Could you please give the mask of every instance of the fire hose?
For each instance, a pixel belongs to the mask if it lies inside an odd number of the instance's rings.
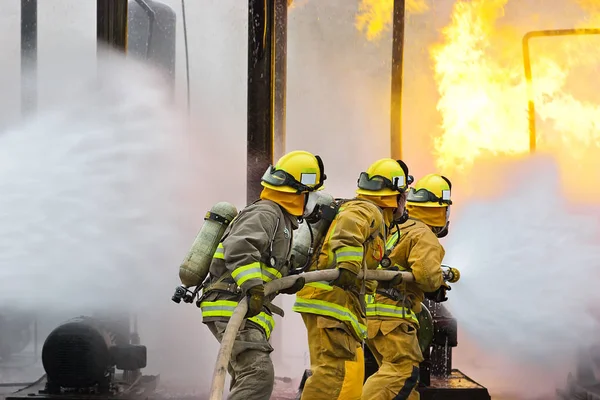
[[[218,354],[213,377],[209,400],[222,400],[227,372],[227,367],[231,358],[233,347],[237,334],[247,312],[247,298],[243,298],[238,304],[229,320],[221,341],[221,345]],[[415,280],[411,272],[404,272],[380,270],[366,270],[366,280],[388,281],[394,279],[397,275],[401,275],[403,281],[408,282]],[[304,273],[299,276],[304,277],[306,283],[321,281],[333,281],[339,276],[339,270],[335,269],[331,269]],[[278,279],[270,282],[265,285],[265,296],[268,296],[281,290],[292,287],[299,275],[293,275]],[[358,273],[358,278],[362,278],[363,272]]]

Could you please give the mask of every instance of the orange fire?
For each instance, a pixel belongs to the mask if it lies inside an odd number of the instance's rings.
[[[442,29],[440,41],[429,47],[434,77],[439,93],[437,108],[441,116],[440,133],[434,139],[434,155],[437,166],[442,173],[462,175],[471,171],[474,163],[496,157],[522,157],[529,154],[529,133],[527,107],[527,89],[523,65],[522,37],[528,30],[567,28],[600,28],[600,0],[561,0],[567,5],[579,4],[585,15],[575,26],[560,26],[506,21],[505,8],[510,0],[456,0],[452,9],[450,23]],[[579,194],[600,194],[600,85],[597,79],[600,66],[600,58],[596,50],[600,42],[600,35],[592,36],[574,36],[530,39],[530,47],[535,105],[538,151],[552,153],[560,162],[562,173],[569,190]],[[366,37],[371,40],[377,39],[382,31],[389,28],[392,18],[393,0],[363,0],[356,20],[358,29],[365,31]],[[412,12],[424,12],[428,10],[426,2],[416,2],[420,7],[413,8]],[[538,13],[554,13],[553,18],[560,20],[561,15],[549,9],[540,9]],[[518,7],[524,3],[510,2],[511,7]]]

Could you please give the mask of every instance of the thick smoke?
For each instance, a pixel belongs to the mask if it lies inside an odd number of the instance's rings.
[[[69,90],[20,124],[4,132],[0,138],[0,177],[1,259],[5,267],[0,272],[3,285],[0,295],[1,303],[29,307],[42,304],[49,309],[98,306],[114,307],[125,304],[139,308],[149,301],[140,292],[147,294],[159,288],[155,273],[169,274],[163,266],[177,264],[202,213],[195,207],[201,197],[197,181],[199,166],[192,154],[201,151],[193,137],[186,132],[185,120],[170,108],[165,84],[149,71],[136,64],[122,64],[115,59],[102,63],[98,71],[68,77]],[[61,76],[55,76],[58,86],[67,85]]]
[[[597,291],[600,227],[598,223],[598,210],[572,202],[562,191],[557,167],[551,158],[539,157],[508,165],[497,181],[508,185],[509,189],[496,199],[472,198],[461,204],[460,211],[451,226],[451,231],[445,244],[447,256],[445,261],[461,270],[462,278],[452,291],[448,305],[457,318],[467,346],[472,339],[478,355],[470,361],[469,374],[491,388],[500,392],[516,391],[523,398],[521,383],[527,384],[531,395],[553,392],[555,385],[562,385],[578,351],[594,344],[599,321],[593,314],[593,308],[600,298]],[[483,366],[489,356],[494,357],[493,364]],[[463,356],[457,362],[459,367],[468,359]]]
[[[104,313],[137,313],[143,343],[149,347],[149,372],[159,372],[168,379],[173,376],[199,387],[210,381],[210,364],[199,363],[188,354],[214,357],[216,342],[202,326],[199,309],[192,305],[177,305],[169,300],[178,281],[177,268],[191,245],[205,212],[215,201],[226,200],[236,203],[237,197],[228,197],[228,191],[207,190],[230,178],[235,171],[213,172],[219,157],[211,137],[198,135],[187,117],[174,108],[169,85],[157,71],[133,61],[101,53],[97,68],[64,71],[55,64],[52,80],[39,83],[52,101],[40,104],[38,111],[0,134],[0,261],[0,304],[11,309],[38,312],[42,318],[53,318],[53,327],[61,320],[83,314]]]

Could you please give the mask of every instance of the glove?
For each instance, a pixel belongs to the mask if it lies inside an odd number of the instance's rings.
[[[296,293],[304,287],[305,283],[305,278],[301,276],[299,276],[296,280],[294,284],[290,287],[286,289],[283,289],[278,292],[281,294],[287,294],[291,295]]]
[[[344,289],[356,286],[356,282],[357,276],[354,272],[345,268],[338,268],[339,272],[339,277],[332,282],[332,286],[337,286]]]
[[[396,277],[389,281],[379,281],[378,286],[379,287],[383,289],[390,289],[396,286],[402,282],[402,277],[399,273]],[[399,271],[399,268],[396,266],[386,269],[388,271]]]
[[[445,283],[443,285],[439,287],[436,291],[424,294],[426,298],[432,301],[439,303],[447,301],[448,299],[446,296],[446,292],[451,290],[451,287]]]
[[[250,288],[247,293],[248,297],[248,309],[245,318],[250,318],[255,316],[259,314],[262,310],[264,302],[265,297],[264,292],[264,285],[257,285]]]
[[[378,287],[378,281],[374,280],[366,280],[365,284],[366,290],[366,294],[375,294],[376,290]]]

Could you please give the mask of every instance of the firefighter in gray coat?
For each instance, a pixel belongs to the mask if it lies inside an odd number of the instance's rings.
[[[231,384],[228,400],[269,400],[274,386],[274,370],[270,354],[273,350],[268,340],[274,328],[273,313],[283,314],[269,301],[273,298],[265,298],[264,283],[288,275],[293,232],[298,226],[298,218],[303,216],[309,193],[321,189],[326,178],[320,157],[305,151],[293,151],[280,158],[275,166],[270,166],[262,177],[262,189],[260,199],[243,209],[227,228],[213,258],[210,268],[209,283],[203,294],[200,304],[203,320],[217,339],[221,341],[229,319],[238,303],[244,296],[248,296],[248,312],[234,344],[229,369]],[[294,286],[279,293],[294,294],[304,286],[304,278],[299,278]]]

